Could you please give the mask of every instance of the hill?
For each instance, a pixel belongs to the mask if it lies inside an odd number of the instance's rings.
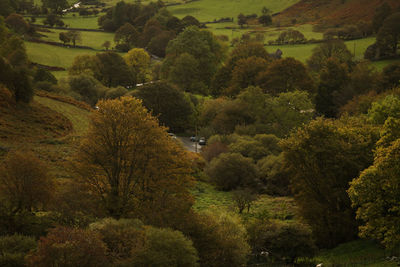
[[[319,0],[301,0],[301,1],[291,6],[283,11],[275,17],[275,20],[283,22],[283,24],[293,22],[294,18],[296,23],[316,23],[339,24],[347,24],[356,23],[360,21],[371,21],[376,8],[386,2],[396,9],[400,7],[400,1],[396,0]]]

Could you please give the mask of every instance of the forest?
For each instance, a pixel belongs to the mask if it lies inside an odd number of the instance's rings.
[[[38,266],[43,267],[100,266],[397,266],[400,262],[400,5],[390,1],[370,1],[371,7],[340,23],[332,16],[324,20],[306,12],[298,16],[293,15],[293,7],[306,8],[303,1],[272,1],[246,10],[232,6],[212,19],[208,0],[167,2],[86,0],[78,3],[64,0],[18,1],[0,0],[0,266]],[[358,0],[338,1],[325,1],[337,10],[337,15]],[[199,11],[190,11],[194,4]]]

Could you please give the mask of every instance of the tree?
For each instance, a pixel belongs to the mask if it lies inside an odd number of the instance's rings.
[[[267,93],[273,94],[275,95],[284,92],[294,91],[297,90],[306,91],[313,94],[315,86],[304,64],[297,60],[293,58],[286,58],[284,59],[276,60],[272,62],[265,71],[260,73],[257,78],[257,84]]]
[[[108,266],[108,261],[106,257],[106,247],[98,234],[89,230],[77,229],[62,227],[58,227],[50,230],[46,237],[41,237],[39,242],[37,251],[33,252],[27,259],[30,266],[41,266],[45,267],[58,266],[62,267],[75,266]]]
[[[111,42],[110,41],[106,41],[102,44],[102,48],[103,46],[107,51],[111,46]]]
[[[91,224],[90,223],[89,229],[100,234],[102,238],[102,241],[107,245],[107,256],[113,264],[117,265],[120,263],[122,264],[133,257],[132,256],[143,250],[146,238],[145,235],[144,226],[142,222],[136,219],[124,219],[116,220],[112,218],[106,218]]]
[[[0,237],[0,252],[1,250],[0,259],[0,266],[26,266],[25,257],[30,251],[36,248],[36,243],[35,238],[16,234],[15,235],[3,236]]]
[[[75,92],[79,94],[81,98],[81,100],[87,103],[92,106],[94,106],[103,94],[105,90],[104,86],[100,84],[101,83],[91,76],[84,74],[73,76],[68,76],[68,84],[71,90],[71,91]]]
[[[389,117],[396,118],[400,118],[400,99],[398,96],[390,95],[389,95],[384,98],[380,100],[373,103],[371,107],[368,111],[368,116],[373,123],[383,125],[385,122]]]
[[[250,212],[250,209],[252,204],[257,198],[258,197],[249,190],[250,189],[247,189],[243,190],[237,190],[233,192],[232,200],[235,202],[237,209],[238,207],[239,214],[243,214],[242,213],[245,208],[247,208],[247,212]]]
[[[283,155],[282,153],[278,155],[269,155],[257,161],[257,166],[260,176],[260,180],[265,186],[265,190],[267,194],[272,195],[285,196],[290,194],[289,181],[289,175],[284,171],[283,166]]]
[[[166,48],[169,42],[170,41],[176,37],[175,33],[171,31],[162,31],[161,33],[153,37],[148,44],[147,48],[149,52],[159,57],[165,57],[166,52]]]
[[[228,60],[228,64],[227,65],[233,70],[239,60],[244,59],[251,57],[258,57],[268,61],[270,60],[270,57],[268,53],[265,49],[262,43],[252,42],[250,43],[242,43],[235,47],[232,51]]]
[[[68,71],[69,75],[77,75],[84,74],[94,76],[94,75],[96,71],[96,56],[84,55],[79,55],[74,58],[74,59],[72,64]]]
[[[14,12],[15,12],[14,8],[12,7],[11,2],[10,0],[0,0],[0,16],[6,17]]]
[[[193,56],[198,62],[198,67],[197,72],[201,80],[209,87],[212,78],[217,70],[218,65],[220,64],[224,56],[225,51],[212,33],[207,31],[203,31],[194,26],[188,27],[175,38],[169,42],[166,53],[167,55],[163,63],[163,71],[165,76],[168,77],[170,72],[179,56],[182,54],[187,53]]]
[[[150,70],[150,57],[149,55],[144,49],[140,48],[134,48],[129,51],[124,57],[124,59],[126,63],[130,68],[132,73],[133,74],[135,83],[145,83],[148,78]]]
[[[115,100],[101,101],[98,104],[99,109],[92,115],[88,132],[81,144],[74,161],[75,170],[81,182],[87,185],[102,203],[101,209],[107,212],[111,217],[118,218],[133,214],[147,222],[157,225],[165,225],[179,219],[181,215],[186,213],[192,204],[189,191],[192,181],[190,166],[184,152],[173,140],[169,138],[164,128],[158,126],[158,121],[142,106],[141,101],[131,97],[124,97]]]
[[[392,63],[384,68],[382,72],[382,84],[383,90],[394,88],[400,85],[400,64],[398,63]]]
[[[211,266],[215,267],[234,266],[241,266],[247,264],[247,257],[250,252],[250,248],[247,242],[247,235],[246,230],[243,226],[240,217],[236,214],[230,214],[225,212],[209,211],[207,212],[193,215],[190,222],[185,226],[184,233],[189,236],[193,241],[194,247],[198,250],[201,266]]]
[[[26,22],[22,16],[14,13],[15,14],[10,14],[5,20],[5,22],[15,33],[23,35],[24,34],[28,32],[30,27],[28,23]]]
[[[391,8],[389,4],[385,2],[379,7],[375,10],[375,13],[372,22],[372,26],[375,33],[378,33],[385,19],[390,16],[391,12]]]
[[[308,226],[297,222],[283,221],[264,221],[258,219],[251,221],[247,227],[249,234],[249,242],[252,246],[253,252],[257,255],[267,252],[270,260],[274,262],[277,261],[282,261],[288,264],[293,264],[297,258],[312,257],[316,251],[316,249],[312,237],[312,232]]]
[[[340,121],[336,121],[319,118],[293,133],[288,139],[281,142],[284,155],[284,169],[289,173],[291,187],[296,203],[300,209],[300,213],[312,229],[313,235],[316,239],[318,247],[332,247],[340,243],[355,239],[357,232],[357,224],[350,200],[346,192],[349,186],[349,182],[373,162],[373,150],[377,137],[377,130],[358,119],[344,118]]]
[[[375,153],[375,157],[374,164],[360,174],[359,177],[353,180],[348,191],[350,197],[353,205],[357,210],[357,219],[362,220],[363,224],[359,227],[360,237],[369,237],[379,241],[386,247],[390,249],[394,248],[399,245],[399,239],[400,231],[398,227],[400,223],[399,208],[400,195],[397,189],[399,182],[399,152],[400,150],[399,119],[390,117],[386,121],[381,134],[381,138],[378,142],[378,148]]]
[[[393,14],[384,20],[383,24],[378,33],[376,40],[376,44],[378,49],[379,57],[395,57],[397,54],[398,43],[400,39],[400,12],[398,12]]]
[[[69,6],[67,0],[43,0],[42,2],[44,7],[50,8],[53,12],[57,14],[61,14],[61,11]]]
[[[179,90],[175,87],[165,82],[155,82],[157,83],[147,84],[139,88],[134,94],[138,98],[142,99],[144,107],[151,111],[154,116],[157,116],[161,124],[166,126],[173,132],[181,132],[187,129],[191,126],[189,119],[193,112],[191,104],[182,91]]]
[[[240,153],[223,153],[217,157],[212,160],[205,170],[207,174],[211,179],[215,183],[219,189],[226,191],[232,190],[241,187],[251,187],[257,184],[258,175],[257,170],[252,160],[253,159],[243,157]]]
[[[244,24],[246,24],[247,23],[247,19],[245,15],[242,13],[240,13],[237,18],[238,20],[238,25],[242,28]]]
[[[70,35],[66,32],[60,32],[59,35],[60,42],[61,40],[65,46],[66,43],[72,42],[71,41]]]
[[[235,67],[232,72],[232,78],[230,83],[230,87],[227,90],[229,95],[233,96],[238,94],[241,90],[246,88],[250,86],[256,86],[256,79],[260,73],[266,70],[269,62],[262,58],[253,56],[243,59],[238,60]]]
[[[344,63],[350,67],[352,64],[352,54],[348,49],[345,43],[341,40],[330,40],[325,42],[314,48],[312,56],[308,59],[307,64],[312,70],[317,72],[323,68],[329,58],[334,58],[338,60],[342,64]]]
[[[19,151],[9,153],[0,167],[0,197],[3,201],[13,213],[28,211],[41,210],[48,204],[51,199],[54,186],[52,179],[48,175],[47,170],[47,166],[42,162],[33,154],[30,152],[23,152]]]
[[[272,17],[269,15],[264,14],[262,15],[258,18],[258,22],[262,24],[263,26],[267,26],[272,24]]]
[[[340,97],[344,97],[343,93],[349,81],[349,76],[346,64],[341,64],[336,58],[331,58],[326,61],[326,64],[321,71],[320,78],[320,84],[319,84],[315,101],[316,105],[316,111],[320,114],[330,118],[336,117],[340,106],[346,104],[348,99],[340,101]]]
[[[122,56],[114,52],[108,51],[110,52],[97,53],[95,57],[92,61],[85,62],[85,66],[88,65],[92,69],[94,77],[108,87],[112,87],[121,85],[124,86],[132,86],[134,82],[134,78],[128,66],[124,60]]]
[[[115,33],[114,40],[116,44],[117,42],[117,48],[122,51],[126,52],[136,45],[138,40],[139,34],[135,27],[133,26],[129,23],[126,23],[118,29]]]
[[[146,236],[144,248],[133,256],[130,262],[133,266],[146,267],[144,266],[165,267],[178,267],[180,266],[195,267],[199,266],[197,262],[198,258],[197,251],[193,246],[192,241],[185,237],[181,232],[168,229],[160,229],[152,227],[148,227],[145,232]]]
[[[207,94],[205,89],[205,85],[202,81],[198,73],[199,65],[198,61],[191,55],[187,53],[183,53],[175,60],[174,65],[170,70],[169,77],[170,82],[174,83],[183,91],[194,93],[198,93]]]
[[[73,30],[69,30],[67,34],[73,44],[74,48],[75,47],[77,42],[81,42],[82,39],[81,34],[79,31]]]

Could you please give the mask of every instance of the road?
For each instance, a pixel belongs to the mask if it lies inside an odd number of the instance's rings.
[[[192,152],[196,152],[195,143],[195,142],[190,141],[190,138],[188,137],[177,137],[177,139],[181,142],[185,149]],[[201,146],[197,144],[197,152],[201,152]]]

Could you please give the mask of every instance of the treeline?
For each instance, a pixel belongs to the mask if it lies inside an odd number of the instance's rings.
[[[200,22],[192,16],[186,16],[180,20],[165,9],[164,4],[160,1],[146,5],[138,4],[128,4],[122,1],[108,11],[106,15],[99,17],[99,26],[106,31],[115,32],[115,37],[116,49],[126,52],[134,47],[141,47],[146,49],[153,54],[160,57],[164,57],[166,47],[169,41],[173,39],[187,27],[193,25],[200,27]]]

